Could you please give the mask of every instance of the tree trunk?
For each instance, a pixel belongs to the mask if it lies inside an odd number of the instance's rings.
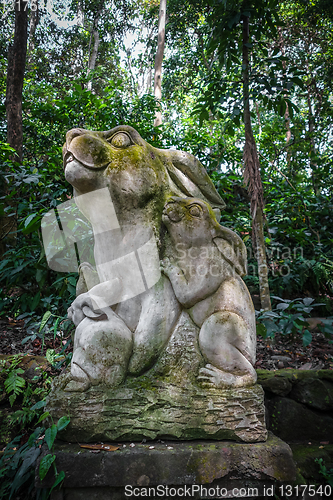
[[[28,65],[29,69],[30,71],[31,69],[32,59],[32,55],[34,51],[35,47],[35,32],[39,21],[39,17],[38,2],[36,4],[32,4],[30,13],[29,34],[28,55],[27,67]],[[32,10],[32,9],[34,5],[34,10]]]
[[[95,69],[98,52],[99,45],[100,39],[99,40],[98,24],[103,8],[101,8],[96,14],[94,18],[91,36],[94,39],[92,51],[89,55],[89,62],[88,64],[87,77],[91,71]],[[90,80],[87,85],[87,89],[90,90],[92,89],[92,81]]]
[[[16,161],[22,161],[22,145],[23,141],[22,118],[22,95],[27,49],[27,0],[20,0],[15,3],[15,29],[13,45],[9,46],[8,55],[7,80],[6,91],[7,138],[7,142],[16,150]]]
[[[312,174],[312,183],[314,192],[317,196],[320,191],[319,182],[317,176],[317,171],[318,167],[316,159],[316,148],[314,135],[315,131],[315,119],[313,113],[311,100],[312,96],[311,95],[310,85],[309,83],[307,90],[308,117],[308,124],[310,147],[310,166]]]
[[[76,79],[82,68],[84,57],[83,50],[81,42],[76,49],[75,47],[72,57],[71,66],[72,72],[72,76]],[[84,9],[83,0],[78,0],[77,6],[76,19],[76,25],[79,29],[84,28],[85,22],[85,14]]]
[[[263,212],[264,204],[262,183],[260,173],[260,165],[255,141],[252,128],[251,119],[249,97],[250,99],[249,86],[249,51],[248,47],[249,41],[249,18],[243,15],[243,87],[244,109],[245,141],[243,154],[244,166],[244,180],[248,185],[251,198],[252,234],[252,239],[258,265],[259,283],[261,308],[265,310],[271,310],[271,305],[268,281],[268,270],[266,258],[266,252],[263,227]]]
[[[9,145],[15,149],[16,153],[11,157],[11,161],[22,162],[23,135],[22,120],[22,94],[26,60],[27,46],[27,1],[20,0],[14,3],[15,13],[15,28],[13,44],[9,46],[8,55],[7,77],[6,88],[6,96],[7,138]],[[6,203],[6,215],[2,216],[0,222],[0,256],[2,256],[6,249],[5,240],[8,239],[14,246],[16,242],[16,202],[12,200]],[[8,195],[5,185],[4,192]]]
[[[164,52],[165,42],[165,35],[166,13],[166,0],[160,0],[159,14],[158,33],[158,43],[157,52],[155,58],[155,65],[154,88],[154,94],[156,99],[160,102],[162,95],[161,87],[162,65]],[[155,116],[154,126],[158,126],[162,124],[162,116],[160,111],[156,111]]]
[[[78,0],[77,11],[77,15],[76,19],[77,23],[77,26],[82,27],[84,27],[85,15],[83,6],[83,2],[82,0]]]
[[[288,167],[290,165],[291,157],[290,149],[288,147],[289,144],[291,139],[290,116],[289,110],[288,103],[286,103],[286,109],[284,114],[286,131],[286,135],[287,157],[287,163]],[[283,37],[281,27],[278,27],[280,49],[283,56],[285,56],[285,46]],[[285,75],[286,73],[286,61],[282,61],[282,64]]]

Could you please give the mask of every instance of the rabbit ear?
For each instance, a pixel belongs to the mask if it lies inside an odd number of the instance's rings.
[[[168,159],[165,164],[173,184],[184,196],[199,198],[209,203],[216,212],[216,216],[219,217],[220,211],[224,209],[226,205],[220,196],[203,166],[197,158],[190,154],[185,152],[174,150],[157,150],[161,157],[163,156]]]
[[[212,235],[214,243],[219,250],[223,257],[236,271],[241,277],[247,274],[247,253],[245,245],[239,236],[228,228],[221,226],[217,224],[212,231]]]

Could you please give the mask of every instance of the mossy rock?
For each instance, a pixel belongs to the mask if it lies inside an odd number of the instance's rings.
[[[292,383],[296,383],[298,381],[310,378],[318,378],[333,381],[333,370],[326,369],[324,370],[312,370],[290,369],[272,370],[256,369],[259,384],[263,383],[261,381],[266,381],[277,376],[286,378],[292,382]]]
[[[278,371],[268,372],[264,370],[258,370],[257,373],[258,379],[258,383],[260,383],[265,390],[277,395],[284,396],[288,395],[292,389],[292,376],[288,376],[290,375],[284,371]]]
[[[319,464],[315,461],[322,458],[327,468],[330,469],[333,465],[333,445],[320,445],[320,443],[314,444],[298,444],[290,444],[293,453],[293,457],[298,471],[308,484],[313,484],[314,481],[324,483],[325,481],[323,476],[320,472]]]
[[[36,356],[24,354],[15,355],[15,358],[21,356],[21,359],[16,368],[20,368],[24,370],[24,373],[21,375],[27,380],[31,380],[37,375],[41,373],[37,373],[43,371],[48,367],[51,366],[50,364],[44,356]],[[11,365],[11,360],[13,359],[13,355],[0,355],[0,361],[5,361],[7,370]],[[4,377],[0,378],[0,384],[4,382]]]
[[[326,411],[333,410],[333,383],[317,378],[308,378],[310,379],[305,379],[295,384],[291,392],[290,397],[295,400],[306,405],[319,410]]]
[[[276,397],[267,402],[270,418],[270,422],[269,429],[282,439],[288,442],[319,440],[331,440],[333,433],[333,419],[330,415],[314,410],[308,408],[304,405],[297,402],[291,399],[282,397]]]
[[[318,377],[321,379],[324,379],[333,382],[333,370],[320,370],[316,373],[318,373]]]

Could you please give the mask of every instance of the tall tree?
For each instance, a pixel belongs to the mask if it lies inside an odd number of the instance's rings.
[[[271,305],[268,278],[268,272],[263,224],[264,216],[264,199],[262,182],[260,172],[260,165],[256,143],[253,133],[251,120],[250,105],[249,70],[249,49],[250,45],[249,30],[249,16],[242,14],[243,29],[242,48],[243,87],[244,113],[245,140],[243,156],[244,162],[244,179],[249,188],[251,199],[251,214],[253,222],[252,227],[252,238],[256,254],[258,265],[259,286],[260,292],[261,307],[266,310],[271,310]]]
[[[15,31],[13,44],[9,47],[8,56],[6,95],[7,134],[7,141],[16,151],[17,159],[22,162],[22,147],[23,141],[22,118],[22,95],[27,49],[27,39],[28,35],[27,28],[27,0],[20,0],[15,3]]]
[[[11,147],[15,149],[15,153],[11,157],[12,161],[22,162],[23,137],[22,116],[22,97],[23,85],[26,61],[28,33],[27,28],[28,23],[27,8],[28,1],[24,0],[20,0],[14,3],[15,13],[15,27],[13,44],[9,46],[8,53],[6,88],[6,102],[7,134],[7,141]],[[6,248],[5,241],[8,240],[15,244],[16,238],[16,208],[15,203],[12,198],[8,198],[6,205],[6,210],[0,221],[0,255],[2,256]],[[4,191],[8,190],[5,185]]]
[[[33,55],[33,54],[35,47],[35,34],[36,30],[39,20],[40,15],[38,7],[38,1],[36,4],[32,4],[30,11],[29,33],[28,52],[28,56],[27,54],[28,59],[27,66],[31,66]]]
[[[209,52],[217,55],[219,63],[212,71],[208,77],[210,81],[204,92],[201,109],[201,118],[209,119],[209,110],[217,111],[218,107],[224,104],[228,109],[232,108],[231,119],[238,125],[242,114],[245,131],[245,140],[243,153],[244,169],[244,179],[248,186],[251,199],[252,231],[253,244],[258,264],[261,306],[265,310],[271,309],[264,231],[264,199],[259,160],[256,143],[252,128],[250,104],[260,99],[268,101],[276,107],[283,108],[284,114],[286,102],[293,106],[284,93],[284,80],[288,79],[284,73],[282,62],[274,53],[269,54],[262,41],[277,38],[277,0],[213,0],[208,2],[210,12],[208,19],[213,34],[209,43]],[[266,63],[265,79],[262,78],[262,69]],[[280,76],[280,84],[276,82]]]
[[[89,47],[89,60],[88,64],[87,77],[89,73],[95,69],[99,46],[100,40],[98,28],[98,24],[99,20],[104,8],[104,1],[102,1],[98,7],[94,16],[93,21],[90,38]],[[90,78],[87,85],[87,89],[90,90],[92,89],[92,82]]]
[[[159,12],[158,31],[158,45],[155,60],[154,92],[155,97],[159,102],[162,96],[162,65],[164,52],[165,42],[165,35],[166,13],[166,0],[160,0]],[[162,116],[161,111],[157,110],[155,116],[154,126],[158,126],[162,124]]]

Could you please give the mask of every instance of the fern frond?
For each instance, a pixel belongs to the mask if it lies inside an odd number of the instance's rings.
[[[25,386],[25,379],[19,376],[24,373],[24,369],[19,368],[18,369],[12,370],[5,381],[4,384],[7,394],[11,394],[9,398],[10,404],[12,406],[17,396],[22,393]]]

